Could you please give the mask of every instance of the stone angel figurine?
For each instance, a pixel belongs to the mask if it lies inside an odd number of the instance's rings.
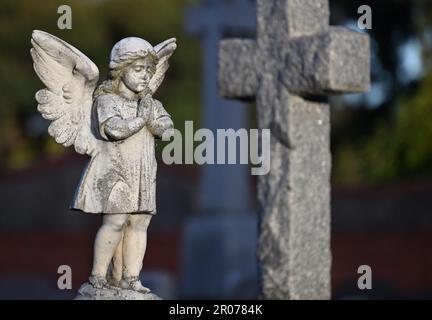
[[[99,71],[96,65],[86,56],[70,44],[48,33],[41,31],[33,31],[31,41],[32,47],[31,52],[35,71],[46,87],[36,93],[37,107],[43,118],[51,121],[48,131],[56,142],[66,147],[74,145],[76,152],[90,156],[70,208],[93,214],[101,214],[104,220],[95,238],[93,267],[89,281],[93,288],[100,289],[116,287],[146,293],[151,291],[140,283],[139,276],[146,248],[147,231],[151,218],[156,213],[155,194],[156,173],[155,138],[161,137],[166,130],[174,128],[170,116],[159,101],[151,97],[161,84],[169,66],[168,61],[176,48],[176,38],[168,39],[154,47],[144,39],[133,37],[124,38],[113,46],[110,57],[108,79],[98,85]]]

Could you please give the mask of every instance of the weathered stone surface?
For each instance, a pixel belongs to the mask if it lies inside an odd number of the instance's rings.
[[[236,39],[234,40],[223,40],[220,42],[219,55],[219,74],[220,94],[224,97],[230,98],[235,97],[240,97],[251,98],[255,96],[258,86],[258,78],[255,69],[255,55],[250,53],[256,52],[256,42],[252,40],[246,40]]]
[[[94,288],[90,283],[84,283],[80,288],[76,297],[75,300],[163,300],[152,292],[144,294],[136,291],[117,288],[116,287],[99,289]]]
[[[330,168],[331,162],[329,144],[329,108],[326,104],[311,102],[297,96],[291,95],[283,86],[280,90],[281,98],[275,102],[277,107],[274,118],[267,127],[271,128],[271,169],[269,175],[259,177],[258,197],[261,208],[260,232],[258,248],[258,254],[262,269],[262,297],[272,299],[326,299],[330,297],[330,268],[331,264],[330,243]],[[262,119],[266,118],[265,112],[272,109],[259,110]],[[274,101],[262,102],[268,106],[275,103]]]
[[[370,42],[369,35],[358,33],[342,27],[332,27],[329,35],[330,39],[330,45],[328,50],[330,67],[329,70],[329,84],[328,88],[334,93],[353,92],[364,92],[369,89],[370,81]]]
[[[262,297],[269,299],[330,299],[330,270],[331,264],[330,241],[330,174],[331,166],[329,105],[312,101],[309,97],[323,94],[366,91],[369,86],[369,37],[341,28],[329,27],[329,17],[328,0],[257,0],[257,41],[233,39],[220,42],[220,93],[228,97],[244,98],[256,96],[258,123],[259,127],[271,129],[271,169],[269,174],[258,178],[258,198],[261,209],[258,254],[261,266],[261,276]]]
[[[323,32],[329,28],[329,23],[330,15],[328,1],[326,0],[285,0],[277,2],[286,9],[280,12],[285,12],[285,15],[287,23],[287,29],[290,37],[295,37],[311,35],[321,32]],[[270,9],[271,5],[270,3],[266,7]]]
[[[281,71],[281,79],[290,91],[299,94],[321,94],[351,92],[362,92],[368,90],[369,80],[369,73],[364,71],[370,69],[368,56],[370,49],[369,38],[365,35],[354,32],[344,28],[340,28],[332,27],[328,33],[321,33],[314,36],[297,38],[287,42],[284,50],[286,51],[284,65]]]

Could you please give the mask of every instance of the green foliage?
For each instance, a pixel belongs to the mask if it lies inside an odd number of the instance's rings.
[[[357,146],[347,144],[339,149],[335,155],[334,176],[335,182],[341,184],[372,184],[399,179],[406,179],[426,175],[431,176],[432,168],[432,75],[430,74],[424,78],[416,91],[412,96],[400,98],[398,106],[390,123],[382,122],[378,123],[373,135],[365,139]]]
[[[134,0],[89,1],[79,0],[70,1],[48,0],[43,1],[17,0],[2,0],[2,9],[0,13],[0,75],[1,79],[0,94],[2,105],[0,109],[0,165],[3,170],[14,170],[28,166],[39,157],[43,157],[67,149],[53,147],[51,138],[44,134],[41,142],[28,134],[26,127],[27,120],[36,115],[36,103],[34,93],[43,87],[33,70],[29,52],[31,31],[35,29],[46,31],[60,37],[78,48],[97,64],[100,70],[101,80],[105,79],[108,69],[109,54],[113,44],[125,36],[136,36],[144,38],[155,44],[171,37],[177,37],[178,48],[171,60],[171,67],[164,83],[156,95],[172,115],[181,131],[185,120],[199,120],[199,77],[200,55],[198,42],[188,38],[182,33],[183,12],[184,6],[197,1],[188,0],[166,0],[162,1]],[[68,4],[72,9],[72,30],[58,30],[57,21],[60,16],[56,11],[61,4]]]

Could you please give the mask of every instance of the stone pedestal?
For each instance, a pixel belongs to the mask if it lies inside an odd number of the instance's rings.
[[[161,300],[161,298],[154,294],[150,292],[145,294],[141,293],[131,290],[117,288],[113,287],[111,288],[95,289],[92,285],[88,283],[84,283],[80,288],[76,297],[75,296],[75,300]]]

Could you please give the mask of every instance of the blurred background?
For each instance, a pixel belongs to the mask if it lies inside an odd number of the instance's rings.
[[[165,81],[156,95],[172,116],[177,128],[184,132],[184,121],[193,120],[195,128],[256,128],[254,106],[220,99],[217,94],[216,76],[217,42],[222,37],[253,37],[255,33],[254,1],[248,0],[130,0],[56,1],[2,0],[0,15],[0,299],[71,299],[88,276],[91,268],[93,239],[101,221],[99,217],[67,210],[87,159],[58,145],[47,134],[48,123],[37,113],[34,93],[43,87],[33,70],[29,52],[31,31],[36,28],[54,34],[75,46],[93,60],[100,69],[101,81],[106,77],[110,50],[116,41],[128,36],[142,37],[154,44],[176,36],[178,45]],[[365,4],[372,8],[372,29],[367,31],[372,40],[372,84],[370,93],[330,97],[332,115],[332,251],[333,255],[332,290],[334,299],[401,299],[432,298],[432,25],[432,2],[423,0],[348,1],[330,0],[332,24],[345,26],[357,31],[358,7]],[[158,146],[159,167],[157,185],[158,214],[152,221],[141,280],[164,298],[256,298],[258,289],[255,256],[256,226],[255,181],[245,165],[164,165],[160,159],[162,141]],[[369,264],[373,273],[373,289],[361,291],[357,288],[357,267]],[[64,3],[72,7],[72,30],[59,30],[57,8]],[[68,264],[72,270],[72,290],[58,290],[58,268]]]

